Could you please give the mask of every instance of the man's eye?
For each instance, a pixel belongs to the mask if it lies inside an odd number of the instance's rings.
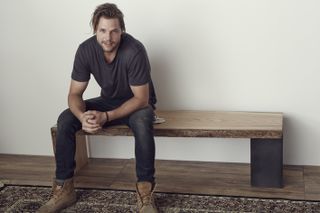
[[[112,33],[119,33],[121,31],[118,29],[114,30],[113,29]]]

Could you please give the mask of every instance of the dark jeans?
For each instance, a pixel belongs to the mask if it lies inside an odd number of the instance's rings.
[[[139,110],[122,119],[114,120],[106,124],[104,127],[119,124],[127,124],[132,130],[134,135],[135,141],[136,174],[137,176],[138,182],[145,181],[154,182],[154,176],[155,170],[154,166],[155,152],[155,145],[153,131],[153,119],[154,113],[151,106]],[[63,180],[73,177],[74,173],[75,163],[74,157],[76,148],[75,133],[83,127],[80,122],[69,109],[67,109],[61,113],[58,119],[56,141],[56,178]],[[86,110],[108,111],[118,107],[120,103],[112,103],[100,97],[91,99],[85,101],[86,106]]]

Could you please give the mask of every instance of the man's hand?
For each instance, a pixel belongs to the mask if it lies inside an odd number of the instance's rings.
[[[81,118],[82,128],[85,131],[89,133],[95,133],[102,128],[102,127],[107,121],[107,116],[105,112],[96,111],[92,110],[89,110],[82,114]]]

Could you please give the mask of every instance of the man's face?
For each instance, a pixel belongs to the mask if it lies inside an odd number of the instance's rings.
[[[110,54],[116,52],[120,43],[122,31],[120,25],[119,20],[116,18],[109,19],[102,17],[101,17],[98,23],[97,28],[96,34],[98,43],[100,44],[103,49],[105,53]]]

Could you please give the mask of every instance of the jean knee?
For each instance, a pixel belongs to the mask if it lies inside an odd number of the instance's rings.
[[[80,129],[81,128],[81,124],[79,120],[74,116],[70,109],[66,109],[59,115],[57,123],[57,128],[58,132],[67,132],[71,131],[74,132]]]
[[[148,133],[151,129],[153,132],[153,123],[154,113],[152,108],[151,107],[147,107],[134,112],[129,118],[129,124],[132,130],[137,133],[139,134],[139,133],[141,134],[147,131]]]

